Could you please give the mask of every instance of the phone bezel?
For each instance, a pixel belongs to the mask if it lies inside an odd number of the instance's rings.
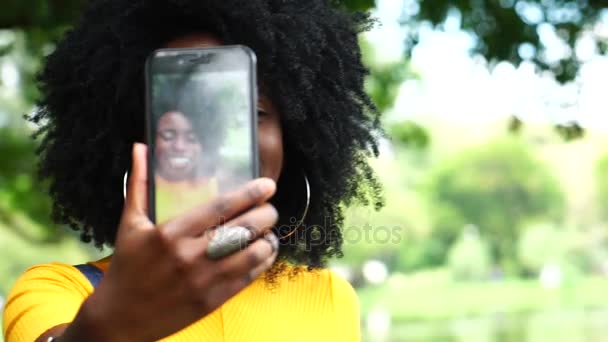
[[[154,50],[147,58],[145,64],[145,139],[148,146],[147,152],[148,202],[148,216],[153,223],[156,223],[155,171],[153,165],[155,165],[154,146],[154,139],[157,132],[153,132],[154,124],[154,117],[151,103],[152,97],[152,88],[151,84],[154,71],[152,66],[155,58],[164,58],[167,53],[173,56],[193,54],[199,56],[206,53],[231,53],[235,51],[246,54],[247,58],[248,64],[244,69],[248,71],[250,87],[251,115],[250,135],[251,139],[251,171],[252,179],[258,178],[260,173],[259,167],[258,136],[257,127],[258,113],[257,59],[253,50],[247,46],[241,45],[226,45],[221,46],[194,48],[165,48]],[[210,61],[204,64],[212,65],[214,61]],[[179,72],[179,68],[177,68],[171,72]]]

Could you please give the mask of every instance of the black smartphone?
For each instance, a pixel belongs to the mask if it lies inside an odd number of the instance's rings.
[[[154,51],[146,61],[146,138],[148,146],[148,206],[151,221],[161,223],[210,200],[221,193],[235,188],[257,177],[259,173],[257,139],[257,102],[256,57],[253,51],[245,46],[236,45],[218,47],[187,49],[162,49]]]

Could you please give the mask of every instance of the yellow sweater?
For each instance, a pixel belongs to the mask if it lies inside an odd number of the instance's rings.
[[[279,276],[275,290],[271,290],[266,286],[262,275],[250,285],[210,314],[177,333],[162,340],[167,342],[206,341],[340,341],[360,341],[359,301],[351,285],[331,271],[326,269],[311,272],[303,271],[290,280],[287,275]],[[32,342],[51,327],[72,321],[86,297],[94,291],[88,280],[74,267],[60,263],[52,263],[32,267],[21,276],[7,297],[3,320],[3,330],[6,342]],[[103,270],[107,269],[109,262],[107,258],[91,264]]]

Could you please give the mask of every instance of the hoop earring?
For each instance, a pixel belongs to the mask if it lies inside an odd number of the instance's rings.
[[[298,223],[294,229],[292,230],[287,234],[280,237],[279,239],[283,239],[288,237],[295,233],[300,227],[303,223],[307,215],[308,209],[309,209],[310,199],[310,194],[311,194],[309,181],[306,174],[304,170],[302,172],[304,178],[306,191],[306,205],[303,212],[302,216],[298,222]]]
[[[127,187],[128,171],[126,171],[123,177],[123,196],[125,200],[127,196]]]

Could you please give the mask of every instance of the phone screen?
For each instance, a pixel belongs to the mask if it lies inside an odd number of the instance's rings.
[[[156,222],[162,223],[212,199],[220,193],[231,190],[256,177],[258,172],[256,131],[257,125],[257,107],[255,75],[255,57],[250,50],[237,46],[214,48],[157,50],[147,63],[147,112],[149,152],[148,156],[150,193],[150,217]]]

